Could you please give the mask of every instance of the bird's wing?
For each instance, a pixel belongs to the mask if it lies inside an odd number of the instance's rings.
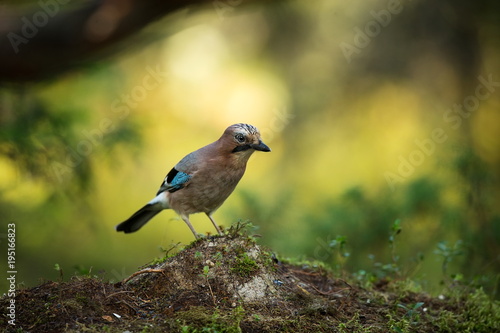
[[[184,172],[177,170],[174,166],[170,171],[165,178],[158,191],[157,195],[165,191],[174,192],[183,188],[187,186],[192,176]]]

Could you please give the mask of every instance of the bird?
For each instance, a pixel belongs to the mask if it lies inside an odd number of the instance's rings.
[[[201,213],[206,214],[219,234],[222,235],[222,231],[216,223],[212,216],[216,210],[220,207],[233,191],[244,174],[248,160],[255,151],[270,152],[270,148],[263,142],[259,131],[255,126],[243,123],[228,126],[218,140],[190,153],[180,160],[167,174],[154,198],[125,221],[116,226],[116,231],[127,233],[136,232],[155,216],[163,210],[170,209],[174,210],[188,226],[197,240],[199,236],[189,219],[190,214]]]

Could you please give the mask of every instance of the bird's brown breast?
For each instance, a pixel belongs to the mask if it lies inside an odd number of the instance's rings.
[[[222,168],[219,167],[215,169],[203,168],[192,175],[189,185],[182,189],[173,193],[169,193],[169,204],[178,214],[191,214],[201,212],[210,213],[218,209],[234,190],[236,186],[244,174],[245,168],[234,169]]]

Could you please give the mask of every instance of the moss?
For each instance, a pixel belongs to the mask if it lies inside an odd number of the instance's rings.
[[[339,333],[370,333],[372,328],[364,326],[361,322],[361,320],[359,312],[356,312],[353,316],[352,318],[351,318],[346,322],[339,323],[337,326]]]
[[[242,307],[237,307],[228,313],[224,314],[217,310],[208,309],[203,307],[193,307],[188,310],[177,314],[177,323],[179,323],[179,328],[181,332],[191,333],[200,332],[236,333],[241,332],[240,324],[245,312]]]
[[[244,253],[239,255],[235,258],[233,263],[230,269],[230,271],[242,277],[251,277],[259,270],[259,266],[254,259],[253,259],[246,253]]]
[[[327,266],[325,262],[323,262],[316,260],[309,260],[302,258],[292,258],[286,257],[288,258],[280,258],[281,263],[290,265],[303,268],[304,269],[312,269],[319,270],[333,274],[333,270],[331,270],[329,266]]]
[[[500,303],[497,301],[491,301],[481,288],[466,296],[465,298],[463,294],[458,298],[451,298],[449,302],[454,302],[461,307],[460,311],[455,311],[445,310],[440,312],[436,319],[436,324],[440,332],[500,332]]]

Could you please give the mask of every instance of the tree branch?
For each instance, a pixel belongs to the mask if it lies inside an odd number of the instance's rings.
[[[73,2],[69,0],[41,0],[28,7],[15,6],[13,5],[0,7],[0,81],[27,81],[38,80],[56,75],[102,55],[102,51],[134,34],[150,23],[168,14],[188,6],[207,4],[214,5],[217,11],[217,4],[228,5],[237,1],[189,0],[97,0]]]

